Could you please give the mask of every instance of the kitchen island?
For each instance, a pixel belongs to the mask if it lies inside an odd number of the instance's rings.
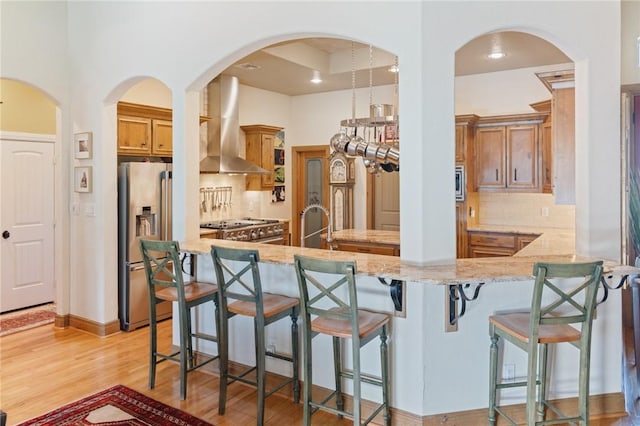
[[[200,280],[216,282],[209,253],[211,244],[259,250],[261,274],[265,290],[294,297],[298,296],[297,282],[293,265],[293,256],[297,254],[328,259],[354,259],[357,263],[358,296],[360,307],[386,312],[393,315],[390,340],[391,362],[391,400],[395,424],[439,424],[445,417],[455,424],[479,424],[485,422],[488,388],[489,343],[487,317],[495,312],[529,307],[533,281],[531,271],[535,261],[574,262],[594,260],[567,253],[493,258],[459,259],[442,265],[418,265],[403,261],[399,257],[295,247],[275,246],[230,241],[203,239],[181,243],[182,250],[198,255],[197,273]],[[592,414],[623,415],[624,399],[621,390],[622,349],[620,291],[609,291],[607,301],[599,306],[593,332],[591,386]],[[576,396],[577,380],[575,352],[568,348],[559,348],[554,354],[554,375],[551,388],[553,398],[572,398]],[[332,389],[330,354],[331,341],[320,336],[314,342],[314,350],[326,352],[326,356],[314,356],[314,385]],[[450,290],[451,286],[472,289],[482,286],[476,300],[467,304],[465,315],[456,319],[457,331],[450,331]],[[288,327],[278,328],[267,330],[267,341],[286,353],[290,351],[287,341]],[[605,265],[611,288],[615,287],[622,277],[638,270],[607,261]],[[401,311],[396,311],[387,287],[389,280],[403,281],[404,302]],[[515,365],[516,378],[526,375],[526,360],[521,353],[507,349],[504,354],[505,362]],[[230,358],[239,363],[251,364],[253,351],[235,341]],[[231,336],[252,336],[252,323],[239,318],[231,322]],[[363,349],[363,366],[376,365],[378,346],[372,342]],[[520,388],[505,392],[506,404],[522,404],[525,398]],[[213,331],[211,313],[203,312],[198,319],[198,326]],[[285,366],[275,362],[268,366],[269,371],[280,374],[289,374]],[[379,402],[378,393],[365,386],[362,398]],[[215,352],[215,348],[202,347],[198,350]],[[351,386],[347,383],[346,392],[351,393]]]

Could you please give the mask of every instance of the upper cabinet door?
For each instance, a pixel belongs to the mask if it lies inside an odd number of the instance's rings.
[[[151,134],[152,132],[151,119],[139,117],[126,116],[118,115],[118,153],[128,155],[149,155],[151,152]]]
[[[506,131],[504,126],[477,127],[475,142],[476,166],[476,182],[478,189],[491,189],[489,188],[497,189],[505,187],[504,171],[505,167],[505,139]]]
[[[515,126],[507,126],[507,187],[523,189],[536,189],[538,186],[538,125],[517,125]]]
[[[172,156],[172,121],[162,120],[153,120],[153,131],[152,154],[159,156]]]

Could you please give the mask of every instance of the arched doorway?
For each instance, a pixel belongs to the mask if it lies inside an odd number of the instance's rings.
[[[547,227],[575,229],[574,104],[573,73],[574,65],[570,58],[552,44],[534,35],[513,30],[485,34],[470,41],[456,52],[455,104],[456,122],[456,167],[464,172],[465,181],[460,196],[456,201],[458,257],[477,257],[491,255],[510,255],[523,247],[501,247],[488,249],[473,246],[467,238],[467,232],[488,226],[496,229],[504,225],[542,228]]]
[[[0,219],[2,239],[0,243],[1,275],[0,313],[55,301],[55,241],[54,234],[55,212],[55,176],[54,161],[57,126],[56,121],[56,106],[45,94],[29,85],[12,80],[0,79],[3,96],[3,117],[1,125],[0,182],[1,205]]]
[[[341,128],[341,122],[352,118],[353,112],[358,117],[370,117],[370,103],[393,105],[397,103],[397,73],[389,71],[396,59],[391,53],[351,40],[324,37],[291,40],[267,46],[240,59],[220,73],[235,76],[240,80],[240,125],[261,124],[283,128],[284,146],[273,148],[284,153],[284,165],[277,164],[274,171],[280,174],[275,185],[257,187],[245,183],[243,176],[201,175],[200,187],[233,186],[233,202],[230,209],[201,212],[201,221],[231,212],[237,216],[243,212],[245,216],[273,217],[291,220],[292,245],[300,244],[300,213],[313,198],[308,191],[303,190],[298,177],[306,174],[293,169],[293,147],[299,148],[328,146],[330,138]],[[368,197],[369,191],[367,173],[360,158],[356,158],[355,174],[356,178],[353,190],[352,226],[362,229],[368,227],[372,197]],[[329,194],[328,166],[321,177],[325,189],[314,191],[320,194]],[[374,137],[380,133],[367,132],[364,126],[347,131]],[[327,226],[320,212],[313,220],[316,227]],[[329,210],[331,204],[330,195],[319,201]],[[321,82],[312,82],[313,77],[320,77]],[[395,193],[396,199],[398,190],[396,184]],[[241,132],[240,142],[245,135]]]

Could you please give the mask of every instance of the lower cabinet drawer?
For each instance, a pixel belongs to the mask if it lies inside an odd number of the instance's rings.
[[[469,255],[471,258],[490,257],[498,257],[511,256],[514,254],[514,250],[497,248],[479,247],[470,246],[469,251]]]
[[[357,252],[361,253],[376,254],[393,256],[398,254],[395,253],[400,251],[392,246],[378,246],[361,244],[349,243],[336,243],[336,249],[342,251]]]
[[[475,233],[469,233],[469,246],[485,246],[489,247],[512,248],[516,248],[516,239],[514,235],[495,234],[483,233],[479,234]]]

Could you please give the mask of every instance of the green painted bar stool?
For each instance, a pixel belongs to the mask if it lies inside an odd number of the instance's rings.
[[[304,375],[304,402],[303,425],[311,425],[311,414],[320,409],[353,419],[354,425],[368,424],[382,411],[385,425],[390,425],[391,419],[389,403],[389,385],[387,335],[388,337],[390,317],[385,314],[373,312],[358,308],[356,292],[356,264],[352,261],[332,261],[295,255],[294,259],[300,292],[304,359],[303,363]],[[321,402],[313,402],[312,397],[312,338],[319,334],[332,335],[334,360],[335,390]],[[381,378],[361,373],[360,349],[376,337],[380,337]],[[361,394],[361,382],[380,386],[382,391],[382,401],[362,424]],[[342,391],[342,378],[349,378],[353,380],[353,412],[345,412]],[[342,367],[341,339],[351,339],[353,364],[351,372]],[[329,405],[330,400],[335,401],[335,406]],[[340,297],[340,293],[345,293],[346,297]]]
[[[517,423],[495,404],[500,389],[516,387],[526,387],[526,424],[530,426],[548,424],[576,424],[587,425],[589,421],[589,378],[592,323],[596,304],[596,295],[603,268],[602,261],[585,263],[535,263],[533,270],[535,281],[530,312],[497,314],[489,318],[489,331],[491,339],[490,352],[490,385],[488,421],[490,425],[496,425],[496,412],[512,424]],[[578,348],[580,357],[579,380],[578,415],[569,417],[564,414],[547,399],[547,366],[548,344],[569,343]],[[500,337],[527,352],[528,359],[527,380],[513,383],[498,383],[498,342]],[[555,413],[554,419],[545,420],[547,408]],[[581,325],[577,329],[573,325]]]
[[[256,387],[258,396],[257,413],[257,424],[262,425],[264,421],[265,398],[292,382],[294,402],[298,404],[300,395],[299,372],[298,333],[299,299],[286,296],[263,292],[258,264],[259,260],[258,251],[227,248],[212,246],[211,253],[220,291],[219,295],[220,353],[220,373],[219,414],[223,415],[225,411],[227,388],[229,384],[239,381]],[[228,344],[229,340],[228,319],[237,315],[253,317],[256,365],[236,374],[229,373]],[[286,317],[291,318],[291,330],[292,352],[291,356],[266,350],[265,333],[266,326]],[[292,377],[284,380],[268,392],[266,390],[266,356],[290,362],[292,366]],[[257,372],[255,380],[245,377],[253,371]]]
[[[163,241],[141,240],[140,245],[143,257],[149,292],[149,300],[150,314],[149,318],[150,334],[150,356],[149,389],[153,389],[155,384],[156,365],[167,360],[178,362],[180,366],[180,391],[182,400],[186,400],[187,390],[187,373],[203,366],[218,358],[218,356],[213,357],[194,364],[194,359],[192,345],[192,338],[207,340],[220,343],[216,337],[204,333],[192,331],[191,316],[191,308],[211,301],[217,306],[217,298],[218,288],[215,284],[193,281],[185,283],[180,267],[181,263],[179,256],[180,250],[178,242],[174,241]],[[177,302],[178,307],[179,333],[180,345],[178,351],[169,354],[157,352],[157,332],[156,305],[163,301]],[[216,327],[218,322],[216,318]]]

